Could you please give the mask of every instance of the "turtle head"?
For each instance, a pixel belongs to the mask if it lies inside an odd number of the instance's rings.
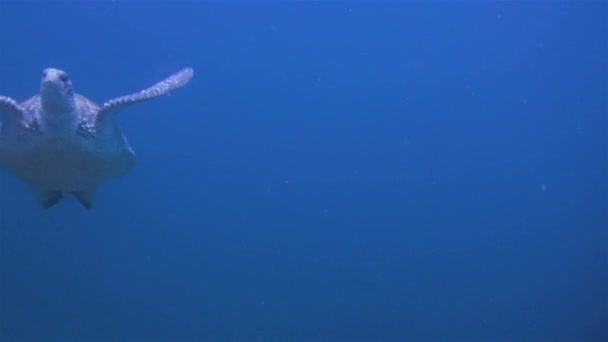
[[[74,93],[71,82],[67,73],[61,70],[52,68],[43,69],[40,94],[42,107],[46,113],[61,114],[74,111],[75,106],[75,100]]]

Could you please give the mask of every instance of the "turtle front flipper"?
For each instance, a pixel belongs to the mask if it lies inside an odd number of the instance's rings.
[[[97,121],[99,122],[103,120],[111,114],[121,110],[131,105],[165,95],[169,94],[172,91],[180,88],[186,85],[190,81],[193,76],[193,68],[185,68],[162,81],[150,87],[135,93],[110,100],[102,105],[97,114]]]
[[[42,190],[34,189],[39,203],[42,208],[47,209],[57,204],[63,197],[63,193],[59,191],[46,191]]]
[[[11,118],[18,120],[22,119],[24,115],[24,110],[14,99],[4,96],[0,96],[0,112],[3,113],[2,120],[8,120]]]

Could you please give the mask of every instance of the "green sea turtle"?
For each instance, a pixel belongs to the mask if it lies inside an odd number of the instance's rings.
[[[75,93],[67,73],[53,68],[48,68],[43,71],[40,89],[40,93],[21,103],[4,96],[0,96],[0,167],[4,168],[28,184],[36,195],[41,206],[47,209],[59,202],[65,194],[71,194],[86,208],[92,208],[95,193],[99,185],[111,178],[126,175],[133,167],[135,160],[134,153],[116,122],[115,117],[116,113],[131,105],[163,95],[186,85],[193,76],[193,70],[189,68],[184,69],[156,84],[139,92],[113,99],[99,106],[83,96]]]

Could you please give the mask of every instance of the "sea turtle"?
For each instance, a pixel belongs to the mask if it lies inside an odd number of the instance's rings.
[[[134,165],[135,160],[134,153],[116,122],[115,117],[117,112],[131,105],[163,95],[186,85],[193,76],[192,68],[183,69],[162,81],[142,91],[113,99],[99,106],[83,96],[75,93],[67,73],[54,67],[43,70],[40,93],[21,103],[4,96],[0,96],[0,167],[4,168],[28,184],[36,195],[42,208],[48,208],[59,202],[65,194],[72,194],[86,209],[91,209],[96,191],[99,185],[111,178],[126,175]]]

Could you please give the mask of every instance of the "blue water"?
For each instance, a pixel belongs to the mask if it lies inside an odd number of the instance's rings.
[[[0,171],[0,341],[608,341],[608,2],[599,2],[128,2],[0,2],[0,93],[22,101],[37,92],[42,69],[51,66],[68,71],[76,91],[99,103],[144,88],[188,65],[196,70],[192,83],[170,95],[122,111],[119,121],[138,157],[134,172],[101,187],[91,212],[69,197],[50,209],[41,209],[27,186],[5,171]]]

